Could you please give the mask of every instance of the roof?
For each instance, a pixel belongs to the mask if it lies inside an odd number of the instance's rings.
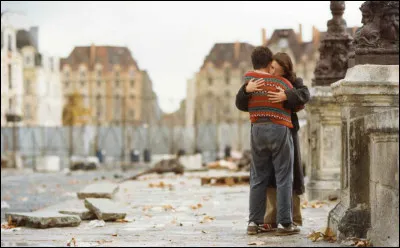
[[[34,41],[29,32],[30,31],[22,30],[18,30],[16,36],[17,41],[16,42],[17,48],[20,49],[26,46],[31,46],[35,47],[35,45]]]
[[[93,69],[94,65],[98,63],[102,65],[104,70],[108,71],[112,70],[113,65],[119,65],[125,69],[132,65],[138,68],[138,66],[136,62],[133,58],[130,51],[127,47],[107,46],[95,46],[94,64],[90,64],[90,54],[91,46],[83,46],[81,47],[75,47],[68,57],[60,59],[60,68],[62,68],[64,64],[69,64],[73,69],[77,69],[80,64],[85,64],[91,69]]]
[[[233,68],[238,67],[241,62],[245,61],[251,64],[251,53],[255,47],[253,45],[246,43],[238,43],[240,46],[239,53],[236,59],[234,55],[235,44],[237,43],[216,43],[213,47],[210,52],[206,57],[201,68],[202,70],[208,62],[212,62],[216,68],[221,68],[226,61],[231,64]]]
[[[299,42],[297,35],[293,29],[276,29],[273,33],[270,39],[268,40],[267,45],[268,46],[277,42],[283,38],[287,38],[289,47],[293,52],[296,61],[299,61],[303,55],[310,56],[319,49],[319,44],[315,45],[312,41],[308,42]],[[349,27],[345,29],[348,34],[353,37],[357,27]],[[320,36],[319,41],[323,40],[323,39],[327,32],[320,32]]]
[[[295,60],[298,61],[303,53],[301,43],[299,43],[297,36],[293,29],[275,29],[270,39],[268,40],[267,45],[268,46],[279,41],[282,38],[287,38],[288,40],[288,45],[292,50],[295,57]]]

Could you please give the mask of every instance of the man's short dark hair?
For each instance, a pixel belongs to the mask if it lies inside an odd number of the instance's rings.
[[[257,46],[253,51],[251,55],[252,62],[253,66],[254,69],[258,69],[265,68],[272,62],[272,57],[273,55],[271,51],[268,47],[264,46]]]

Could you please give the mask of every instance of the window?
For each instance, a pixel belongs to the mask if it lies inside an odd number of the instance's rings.
[[[209,76],[208,81],[209,86],[211,86],[213,82],[212,78],[210,77]]]
[[[135,73],[133,69],[131,70],[130,70],[129,74],[131,78],[133,78]]]
[[[69,75],[69,71],[65,71],[65,77],[68,78],[69,78],[70,74]]]
[[[13,99],[11,98],[9,98],[9,111],[11,112],[13,109]]]
[[[101,97],[99,93],[96,97],[97,114],[97,117],[100,117],[101,113]]]
[[[134,95],[130,95],[131,102],[132,101],[136,98],[135,97]]]
[[[30,65],[31,61],[31,57],[29,55],[25,57],[25,63],[26,65]]]
[[[230,68],[226,68],[224,74],[225,72],[225,80],[226,84],[229,84],[230,82]]]
[[[10,63],[8,66],[8,72],[9,78],[8,76],[9,85],[9,89],[12,89],[12,67]]]
[[[120,76],[120,72],[118,71],[115,72],[115,77],[119,78],[118,77]]]
[[[97,82],[98,87],[102,86],[101,85],[101,80],[98,79]]]
[[[119,82],[120,84],[119,80],[116,80],[115,82],[115,86],[118,87],[119,87]]]
[[[25,117],[29,119],[31,118],[31,113],[30,106],[28,103],[25,108]]]
[[[223,114],[230,114],[230,107],[228,106],[226,106],[224,110],[225,113]]]
[[[85,85],[85,81],[83,80],[81,80],[80,83],[83,88]]]
[[[102,70],[97,70],[97,76],[100,77],[101,77],[102,72],[100,71]]]
[[[81,78],[85,77],[86,75],[85,71],[82,70],[80,73]]]
[[[12,39],[11,35],[8,35],[8,51],[12,51]]]
[[[132,108],[129,112],[129,114],[132,120],[133,118],[134,120],[135,114],[135,112]]]
[[[121,112],[120,113],[121,109],[121,103],[120,96],[116,95],[114,99],[114,119],[116,120],[120,118]]]
[[[131,78],[130,83],[130,84],[133,89],[135,81],[132,79]]]
[[[28,78],[26,81],[25,79],[25,87],[24,85],[25,90],[25,94],[29,95],[31,93],[30,90],[30,84],[31,86],[30,81]]]
[[[68,87],[69,85],[69,81],[67,80],[63,83],[65,83],[65,87]]]
[[[54,71],[54,62],[53,58],[50,58],[49,60],[51,73],[52,72]]]

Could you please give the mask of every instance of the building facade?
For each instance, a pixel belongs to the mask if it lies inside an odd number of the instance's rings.
[[[8,13],[1,12],[1,17],[1,126],[6,126],[11,124],[6,120],[18,119],[22,118],[23,122],[23,81],[22,77],[23,73],[22,57],[18,51],[16,37],[16,31],[7,18]]]
[[[17,47],[22,56],[23,64],[23,77],[24,91],[23,95],[24,113],[24,125],[47,126],[60,126],[62,122],[62,117],[61,119],[63,101],[61,89],[59,66],[59,58],[48,56],[42,53],[39,53],[38,32],[38,27],[32,27],[29,31],[23,30],[18,30],[17,35]]]
[[[95,46],[93,43],[91,46],[75,47],[68,57],[61,60],[60,66],[61,70],[61,79],[64,98],[67,98],[72,94],[77,92],[83,96],[84,107],[89,109],[91,118],[88,124],[99,125],[112,125],[135,124],[144,123],[145,112],[143,108],[145,96],[152,95],[153,93],[149,78],[147,72],[140,70],[130,51],[127,47],[107,46]]]
[[[237,110],[235,106],[235,97],[238,90],[243,83],[243,76],[248,70],[252,69],[251,54],[254,47],[247,43],[234,42],[236,43],[218,43],[214,45],[210,52],[206,57],[203,64],[194,79],[195,89],[189,87],[193,94],[195,91],[194,118],[194,124],[207,123],[219,123],[223,122],[232,123],[242,120],[248,120],[248,114]]]

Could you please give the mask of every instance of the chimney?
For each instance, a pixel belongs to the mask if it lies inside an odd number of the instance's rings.
[[[262,42],[261,46],[266,46],[267,42],[266,32],[265,28],[262,28]]]
[[[90,64],[89,66],[93,68],[94,68],[95,56],[96,48],[93,42],[90,47]]]
[[[318,29],[314,26],[312,28],[312,41],[314,46],[318,46],[320,41],[319,38],[320,40],[320,33]]]
[[[241,45],[237,40],[234,45],[234,59],[237,60],[239,59],[240,49],[240,45]]]
[[[303,42],[302,37],[302,24],[299,24],[299,29],[297,37],[298,38],[298,42],[301,43]]]
[[[36,51],[39,51],[38,42],[38,27],[30,27],[30,28],[29,32],[33,42],[33,46],[35,47]]]

